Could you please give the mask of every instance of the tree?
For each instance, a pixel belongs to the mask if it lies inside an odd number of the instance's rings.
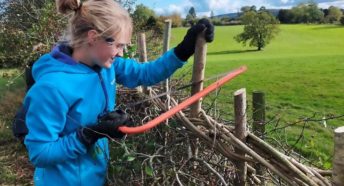
[[[135,10],[131,16],[132,16],[134,25],[135,32],[138,31],[143,31],[147,29],[147,23],[150,18],[150,22],[153,21],[151,17],[156,17],[155,13],[153,10],[142,4],[140,4],[136,6]],[[148,23],[151,24],[153,23]],[[149,26],[151,26],[150,24]]]
[[[301,4],[291,9],[292,17],[292,23],[319,23],[323,21],[324,17],[324,12],[319,9],[316,3],[312,2],[311,2],[307,4]]]
[[[156,26],[158,21],[154,16],[150,16],[147,21],[145,25],[147,29],[152,29]]]
[[[215,12],[211,11],[210,18],[213,19],[214,17],[214,13]]]
[[[260,7],[259,11],[263,12],[261,11],[267,11],[266,7],[265,6],[261,6],[263,7]]]
[[[265,11],[260,11],[256,12],[256,11],[251,10],[246,12],[241,16],[242,23],[244,24],[244,29],[243,33],[241,33],[234,37],[235,40],[240,43],[241,41],[245,46],[247,42],[249,42],[249,46],[253,46],[260,50],[266,46],[275,36],[278,32],[279,30],[278,26],[278,22],[274,16],[269,13]]]
[[[324,13],[319,9],[317,4],[315,3],[309,3],[306,9],[306,13],[307,12],[309,16],[309,20],[308,21],[312,23],[317,23],[321,22],[324,18]]]
[[[23,66],[36,60],[40,55],[49,51],[54,43],[58,41],[66,25],[67,21],[64,17],[56,12],[55,4],[53,0],[22,0],[18,1],[6,0],[1,2],[1,6],[0,19],[1,23],[0,32],[0,67],[16,67]],[[39,51],[32,49],[39,45]]]
[[[176,12],[174,13],[173,14],[169,16],[172,21],[172,27],[181,27],[182,25],[182,19],[180,14]]]
[[[327,9],[321,10],[323,9],[319,9],[317,4],[313,2],[309,2],[311,3],[301,4],[298,5],[289,10],[281,9],[278,14],[278,19],[283,23],[322,23],[324,20],[324,15],[328,15],[328,11]]]
[[[164,22],[167,19],[171,19],[172,23],[172,27],[178,27],[182,26],[182,19],[180,14],[176,12],[172,13],[171,15],[165,16],[160,16],[160,18],[158,18],[162,21],[160,22]]]
[[[293,21],[293,15],[291,10],[287,9],[281,9],[278,14],[277,17],[281,23],[292,23]]]
[[[245,6],[241,7],[241,12],[243,13],[247,12],[251,10],[251,7],[249,6]]]
[[[323,13],[324,13],[324,17],[327,17],[329,13],[329,9],[322,9]]]
[[[129,13],[132,13],[133,7],[136,1],[137,0],[114,0],[119,3],[123,6],[123,7],[127,9]]]
[[[67,24],[67,17],[57,13],[56,9],[55,0],[0,0],[0,68],[15,67],[22,67],[35,61],[42,54],[49,52],[51,48],[60,38],[62,36]],[[116,1],[129,8],[135,0],[116,0]]]
[[[187,17],[186,15],[186,20],[189,24],[193,25],[194,24],[197,17],[196,14],[195,8],[193,7],[191,7],[188,12]]]
[[[194,7],[191,7],[189,11],[189,15],[194,19],[196,19],[197,15],[196,17],[196,12]]]
[[[330,6],[328,10],[328,14],[325,18],[326,22],[333,23],[339,21],[343,14],[343,13],[339,8],[332,6]]]
[[[340,22],[343,26],[344,24],[344,16],[342,16],[340,20]]]
[[[257,11],[257,7],[254,5],[250,7],[250,11],[255,11],[256,12]]]
[[[43,8],[47,3],[52,3],[55,1],[51,0],[19,0],[15,1],[9,0],[2,0],[4,1],[0,1],[0,19],[3,25],[4,24],[8,29],[9,27],[13,28],[17,28],[22,30],[25,31],[31,27],[33,23],[38,21],[40,15],[40,11],[39,10]]]

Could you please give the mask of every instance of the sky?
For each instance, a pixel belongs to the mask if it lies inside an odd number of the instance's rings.
[[[234,13],[239,11],[242,6],[249,6],[254,5],[259,8],[260,6],[264,6],[267,8],[289,8],[303,2],[308,2],[308,0],[137,0],[135,4],[143,4],[149,7],[154,10],[157,14],[162,15],[170,14],[174,12],[179,12],[184,18],[191,6],[195,7],[196,12],[197,16],[209,16],[211,11],[216,15],[227,13]],[[344,9],[344,0],[312,0],[317,3],[320,8],[327,8],[332,5],[339,7]]]

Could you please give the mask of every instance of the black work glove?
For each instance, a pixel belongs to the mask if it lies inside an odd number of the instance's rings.
[[[129,126],[129,119],[128,115],[124,112],[120,110],[116,110],[108,113],[103,116],[99,119],[97,124],[92,126],[79,128],[77,131],[77,136],[82,143],[89,147],[90,146],[95,143],[98,139],[105,137],[117,138],[122,139],[125,134],[119,131],[117,127],[125,125]]]
[[[206,29],[205,34],[205,38],[206,42],[212,42],[214,39],[214,26],[210,22],[208,19],[204,18],[200,20],[199,20],[196,25],[192,26],[187,32],[182,42],[176,46],[174,50],[175,54],[180,60],[185,61],[186,61],[194,54],[197,36],[201,33]]]

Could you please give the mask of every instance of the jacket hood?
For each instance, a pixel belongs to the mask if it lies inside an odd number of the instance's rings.
[[[50,53],[44,55],[35,62],[32,69],[32,73],[33,77],[36,81],[45,74],[57,72],[61,72],[77,74],[86,74],[93,73],[101,68],[97,66],[92,68],[82,63],[77,61],[71,57],[73,52],[73,49],[69,46],[65,44],[62,43],[55,46]]]

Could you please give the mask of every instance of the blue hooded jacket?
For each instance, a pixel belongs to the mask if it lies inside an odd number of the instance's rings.
[[[132,88],[140,85],[151,86],[171,76],[175,70],[183,66],[184,62],[177,58],[174,53],[173,49],[169,51],[156,60],[151,62],[142,64],[130,59],[126,59],[117,57],[112,65],[110,69],[102,68],[91,68],[81,63],[77,62],[70,57],[72,51],[67,45],[57,45],[52,52],[41,57],[33,66],[33,77],[36,82],[27,94],[24,101],[24,107],[26,111],[26,122],[29,132],[25,138],[25,142],[29,155],[30,160],[35,167],[34,178],[35,185],[90,185],[95,186],[104,184],[107,171],[107,160],[109,159],[108,140],[105,138],[100,139],[89,149],[77,139],[76,129],[83,126],[88,126],[96,124],[98,117],[107,112],[114,110],[115,104],[116,83]]]

